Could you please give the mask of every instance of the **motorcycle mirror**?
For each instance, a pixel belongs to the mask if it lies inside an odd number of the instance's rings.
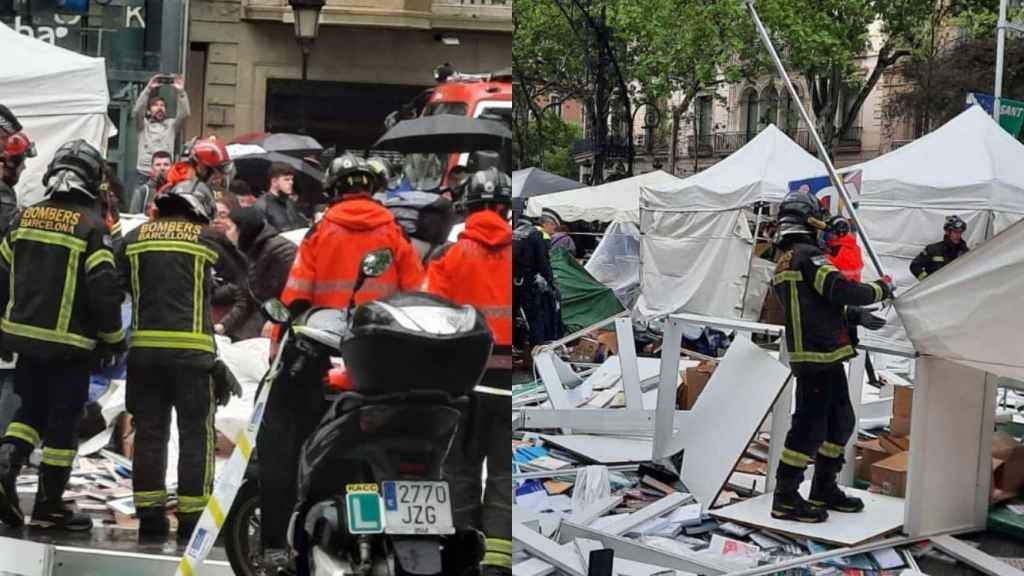
[[[378,277],[384,274],[390,267],[393,261],[393,252],[386,248],[369,252],[362,260],[360,270],[361,275],[369,278]]]
[[[291,314],[288,308],[281,300],[275,298],[266,301],[262,304],[261,309],[262,314],[271,322],[275,324],[286,324],[291,321]]]

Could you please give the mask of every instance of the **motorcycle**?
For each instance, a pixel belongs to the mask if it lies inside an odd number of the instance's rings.
[[[306,412],[318,418],[340,394],[336,389],[319,385],[325,375],[331,373],[334,365],[332,358],[340,356],[343,341],[348,329],[348,317],[354,307],[355,296],[369,278],[380,276],[389,268],[392,256],[389,250],[370,252],[364,257],[348,310],[320,307],[310,308],[292,319],[288,310],[279,300],[273,299],[264,303],[260,310],[267,320],[282,326],[282,337],[277,356],[260,383],[260,388],[271,382],[275,389],[310,390],[300,401],[305,403]],[[260,502],[259,477],[260,455],[255,452],[248,466],[242,483],[223,525],[222,540],[227,557],[235,574],[246,576],[262,576],[275,575],[281,567],[288,564],[287,557],[267,558],[262,543],[262,516]],[[333,374],[336,381],[340,372],[336,370]]]

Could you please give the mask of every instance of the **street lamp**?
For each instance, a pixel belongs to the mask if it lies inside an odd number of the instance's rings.
[[[320,14],[326,0],[288,0],[293,12],[296,39],[302,51],[301,78],[303,82],[307,80],[309,54],[319,32]],[[306,133],[306,113],[304,104],[301,111],[301,133]]]

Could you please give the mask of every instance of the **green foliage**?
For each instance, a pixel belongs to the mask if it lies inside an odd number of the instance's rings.
[[[531,120],[517,128],[514,141],[514,156],[519,162],[517,169],[537,167],[549,172],[575,180],[579,177],[578,169],[573,160],[572,149],[574,144],[583,140],[582,128],[565,122],[549,110],[544,115],[543,123],[539,126],[537,121]]]

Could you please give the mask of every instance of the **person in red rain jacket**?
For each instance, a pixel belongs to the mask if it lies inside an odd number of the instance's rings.
[[[511,411],[512,323],[512,229],[507,220],[511,199],[511,183],[509,177],[492,168],[474,174],[466,186],[465,201],[469,211],[465,230],[444,256],[432,263],[428,271],[427,290],[462,305],[472,305],[484,314],[493,333],[496,346],[481,385],[477,387],[469,423],[461,428],[445,466],[445,472],[453,488],[456,522],[459,527],[480,529],[486,536],[486,550],[481,566],[481,576],[495,576],[511,574],[511,461],[508,455],[508,446],[511,441],[511,427],[502,424]],[[485,458],[487,463],[487,481],[481,504],[481,474]]]
[[[860,282],[864,263],[862,255],[854,233],[849,233],[844,235],[832,238],[828,241],[829,251],[829,261],[849,280]]]

